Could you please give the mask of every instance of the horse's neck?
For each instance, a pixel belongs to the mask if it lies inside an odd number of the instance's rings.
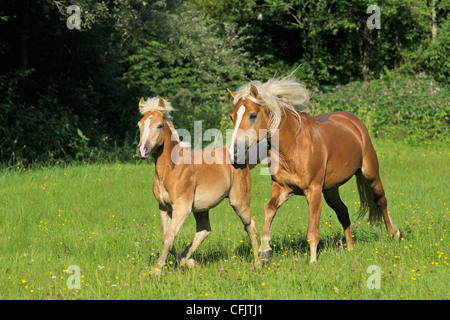
[[[302,136],[309,134],[309,122],[310,118],[309,115],[301,114],[298,115],[301,117],[301,126],[299,120],[296,116],[286,113],[286,115],[283,115],[280,122],[280,126],[277,133],[278,135],[275,142],[273,137],[270,142],[271,144],[271,148],[275,148],[275,149],[281,157],[287,159],[292,155],[292,151],[294,147],[301,148],[302,140]]]
[[[163,145],[156,150],[154,155],[155,159],[155,172],[159,179],[164,179],[167,173],[171,171],[175,165],[172,159],[172,151],[179,143],[179,141],[172,141],[172,132],[166,122],[164,128],[164,141]]]

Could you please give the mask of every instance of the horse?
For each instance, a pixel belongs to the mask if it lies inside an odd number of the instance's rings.
[[[283,78],[273,78],[264,83],[257,81],[253,81],[240,87],[236,92],[228,90],[233,98],[234,109],[230,112],[236,133],[229,149],[230,158],[235,161],[242,161],[249,149],[259,141],[266,138],[270,146],[269,157],[271,162],[276,162],[271,172],[271,192],[270,199],[265,209],[265,218],[259,254],[262,261],[269,260],[272,256],[270,241],[271,226],[278,208],[293,195],[301,195],[306,197],[309,209],[308,224],[306,237],[310,247],[310,264],[317,262],[317,247],[320,239],[319,224],[322,206],[322,192],[326,202],[335,212],[343,228],[348,250],[355,248],[352,239],[348,209],[340,198],[339,187],[355,175],[360,199],[360,218],[368,212],[370,224],[380,223],[384,219],[388,235],[400,239],[402,234],[387,211],[387,201],[379,173],[379,165],[377,155],[365,126],[361,120],[349,112],[337,112],[322,114],[314,117],[310,116],[307,106],[309,98],[309,91],[291,75]],[[275,137],[279,142],[272,143]],[[248,135],[247,131],[254,132]]]
[[[225,147],[214,147],[201,150],[193,150],[182,147],[178,134],[174,127],[170,113],[174,109],[169,102],[160,97],[155,97],[145,101],[142,97],[139,103],[139,108],[142,118],[138,123],[140,131],[140,140],[137,146],[136,153],[141,159],[147,159],[152,155],[155,161],[155,172],[153,188],[153,193],[159,205],[159,210],[163,231],[163,249],[158,259],[154,274],[159,274],[165,264],[168,253],[172,253],[177,259],[181,266],[195,266],[196,262],[189,258],[210,233],[211,229],[209,218],[209,210],[217,205],[225,198],[229,198],[230,204],[243,223],[251,242],[256,263],[258,263],[258,253],[256,222],[250,211],[251,180],[250,169],[247,164],[237,165],[232,165]],[[191,244],[179,255],[174,247],[175,238],[186,219],[192,211],[196,221],[196,234]],[[213,159],[208,164],[204,161],[194,161],[199,155],[202,160],[202,154],[207,151]]]

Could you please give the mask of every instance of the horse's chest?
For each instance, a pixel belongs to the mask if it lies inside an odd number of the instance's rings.
[[[165,206],[169,204],[170,204],[170,199],[169,194],[163,183],[155,180],[155,182],[153,188],[153,192],[156,199],[161,205]]]
[[[300,175],[286,171],[282,170],[280,170],[277,174],[273,175],[272,176],[272,180],[276,182],[280,185],[287,189],[290,189],[293,193],[301,195],[306,187],[306,184]]]

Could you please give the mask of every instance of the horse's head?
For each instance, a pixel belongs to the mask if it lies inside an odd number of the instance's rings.
[[[140,140],[136,150],[136,153],[143,159],[148,159],[151,153],[159,147],[163,145],[164,141],[164,133],[165,119],[166,107],[164,99],[160,98],[157,104],[157,108],[147,109],[148,103],[142,97],[139,103],[139,109],[143,117],[138,123],[140,131]]]
[[[261,140],[265,138],[267,134],[268,125],[266,111],[258,102],[259,100],[259,94],[257,88],[251,83],[249,95],[245,98],[242,98],[237,101],[233,110],[230,115],[231,118],[234,124],[234,128],[231,143],[228,148],[230,158],[232,162],[241,164],[245,163],[249,150]],[[235,100],[236,95],[237,94],[227,89]]]

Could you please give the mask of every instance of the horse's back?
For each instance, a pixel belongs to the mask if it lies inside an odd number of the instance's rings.
[[[329,132],[336,139],[336,134],[341,131],[349,133],[355,138],[359,141],[363,150],[372,147],[369,134],[367,129],[365,125],[358,117],[351,113],[346,111],[337,112],[321,114],[313,118],[323,127],[325,132]]]
[[[228,184],[230,183],[231,175],[231,167],[230,162],[226,160],[227,154],[226,147],[208,147],[201,150],[194,151],[194,157],[197,157],[197,164],[194,164],[194,168],[196,176],[197,183],[201,183],[216,184],[219,180],[224,181]]]
[[[338,112],[323,114],[314,117],[320,130],[322,142],[327,147],[327,178],[325,184],[329,187],[337,186],[351,177],[357,170],[361,168],[366,154],[373,155],[373,149],[368,132],[363,122],[357,117],[351,113],[342,111]]]
[[[358,117],[351,113],[346,111],[337,111],[339,112],[327,113],[318,115],[313,118],[317,121],[322,124],[332,124],[332,123],[341,125],[351,130],[357,129],[359,132],[364,131],[368,132],[364,124]]]

